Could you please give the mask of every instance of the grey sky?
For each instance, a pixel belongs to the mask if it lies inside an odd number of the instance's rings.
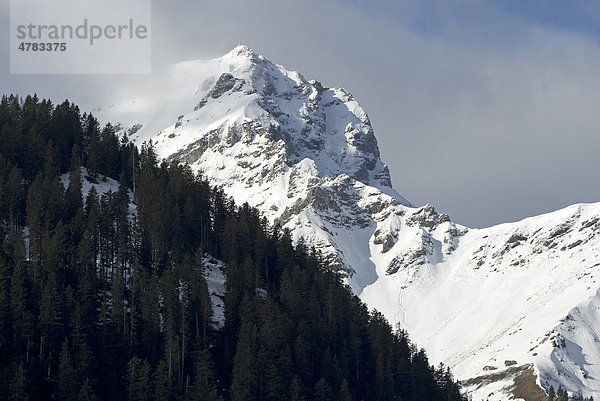
[[[510,1],[427,1],[305,0],[301,1],[270,0],[153,1],[153,79],[171,62],[220,56],[242,42],[273,61],[322,82],[325,86],[345,86],[369,112],[384,160],[390,167],[395,188],[415,204],[431,203],[460,223],[476,228],[551,211],[573,203],[600,201],[600,8],[597,2],[570,2],[567,9],[557,1],[530,1],[526,7]],[[86,105],[109,103],[124,91],[133,93],[149,83],[147,77],[113,76],[14,76],[8,75],[8,1],[0,4],[1,50],[5,56],[0,71],[1,92],[38,93],[58,101],[67,98]]]

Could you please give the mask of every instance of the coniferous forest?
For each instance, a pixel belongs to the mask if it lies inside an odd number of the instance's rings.
[[[150,143],[138,149],[112,125],[100,126],[97,120],[68,101],[57,105],[32,95],[25,98],[2,96],[0,115],[0,398],[17,401],[54,399],[64,401],[119,400],[135,401],[204,400],[462,400],[457,384],[444,366],[431,367],[424,351],[411,344],[406,332],[393,329],[380,313],[369,311],[320,257],[318,251],[293,242],[288,232],[269,225],[254,208],[234,202],[185,166],[158,160]],[[225,262],[224,326],[214,325],[210,295],[203,264],[208,256]],[[94,185],[84,194],[82,182],[101,183],[109,177],[120,182],[117,190],[99,194]]]

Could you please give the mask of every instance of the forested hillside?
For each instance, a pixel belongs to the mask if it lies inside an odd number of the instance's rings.
[[[5,96],[0,103],[0,379],[0,394],[11,400],[363,400],[461,400],[457,385],[446,367],[430,367],[425,352],[411,344],[405,331],[392,329],[382,315],[367,308],[322,261],[317,250],[293,244],[289,233],[268,225],[257,211],[247,205],[239,206],[185,166],[158,161],[150,143],[139,150],[111,126],[100,127],[96,119],[67,101],[57,106],[46,100]],[[213,324],[211,299],[202,263],[209,256],[225,262],[224,326]],[[120,181],[120,188],[100,195],[93,184],[86,194],[81,183],[102,183],[107,177]]]

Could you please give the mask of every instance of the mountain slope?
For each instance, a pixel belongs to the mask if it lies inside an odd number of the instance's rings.
[[[448,215],[437,213],[432,205],[416,208],[392,188],[388,169],[381,160],[370,120],[355,99],[343,88],[330,88],[272,63],[243,45],[219,59],[176,63],[168,80],[172,88],[160,95],[123,102],[97,112],[101,120],[119,122],[122,130],[139,144],[152,140],[159,157],[188,163],[240,203],[245,202],[260,209],[270,220],[290,229],[295,239],[317,247],[334,266],[346,273],[349,286],[371,307],[382,311],[392,324],[398,323],[407,329],[417,344],[427,349],[433,361],[449,364],[459,379],[478,377],[487,364],[502,372],[504,360],[516,360],[519,365],[534,364],[539,384],[545,386],[562,384],[572,392],[582,390],[585,395],[600,396],[593,366],[600,353],[593,347],[598,338],[590,320],[597,288],[595,271],[599,265],[600,204],[576,205],[551,214],[479,230],[470,229],[451,222]],[[504,384],[497,382],[492,399],[504,399],[513,379],[507,374]],[[572,335],[562,319],[569,314],[577,327],[587,327],[585,335]],[[473,387],[474,399],[488,398],[491,386]],[[555,338],[567,338],[564,348]]]
[[[393,318],[409,331],[418,344],[426,348],[434,360],[445,361],[459,378],[466,379],[482,372],[483,366],[492,366],[503,370],[505,360],[515,360],[519,365],[533,363],[540,374],[542,384],[547,388],[561,384],[574,393],[581,389],[586,396],[597,395],[597,376],[584,373],[587,369],[596,370],[598,334],[590,327],[584,337],[569,335],[572,347],[563,352],[564,345],[558,339],[567,330],[561,321],[570,314],[574,327],[587,327],[594,323],[591,312],[574,314],[572,309],[596,296],[598,267],[600,263],[599,224],[600,204],[573,206],[551,214],[480,230],[470,230],[459,238],[456,251],[437,263],[428,264],[417,270],[404,268],[366,288],[361,297],[369,306],[382,310],[385,315]],[[392,303],[380,294],[398,294],[398,303]],[[486,397],[490,391],[484,389],[478,396]],[[579,346],[578,355],[572,353]],[[510,377],[507,386],[513,382]]]

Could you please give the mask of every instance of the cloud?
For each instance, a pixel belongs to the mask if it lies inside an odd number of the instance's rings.
[[[594,25],[571,12],[569,24],[559,24],[555,15],[531,19],[525,11],[499,6],[497,2],[453,1],[418,1],[394,2],[354,0],[288,1],[263,0],[191,1],[153,2],[153,75],[149,77],[45,77],[9,77],[3,65],[0,77],[2,87],[9,91],[34,92],[60,99],[66,96],[86,104],[109,103],[125,93],[129,95],[151,90],[168,64],[178,60],[218,57],[243,42],[268,58],[331,86],[343,86],[352,92],[371,117],[385,162],[390,166],[395,188],[414,203],[432,203],[440,210],[448,212],[455,221],[472,226],[483,226],[549,211],[577,202],[600,201],[599,171],[600,128],[600,45],[599,36],[589,27]]]

